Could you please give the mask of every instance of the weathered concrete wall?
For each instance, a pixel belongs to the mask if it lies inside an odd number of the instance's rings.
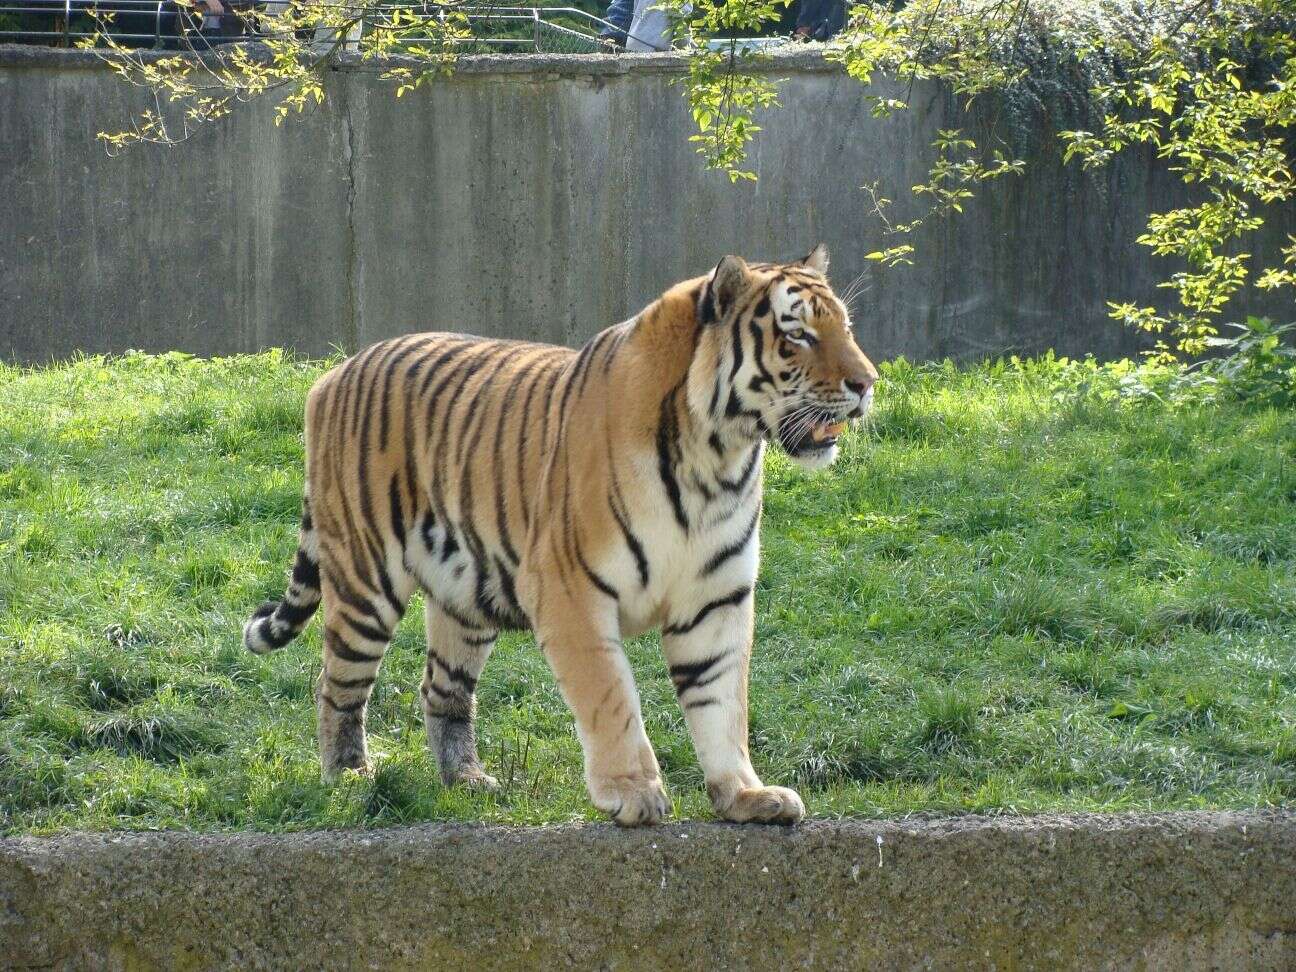
[[[89,54],[0,47],[0,357],[25,361],[130,348],[226,353],[282,344],[313,355],[411,330],[448,329],[573,343],[630,314],[675,280],[704,271],[730,250],[758,259],[794,257],[822,239],[833,249],[836,281],[843,284],[868,267],[864,254],[888,244],[860,186],[877,179],[884,193],[902,199],[925,174],[936,129],[964,124],[939,91],[919,88],[914,110],[884,121],[872,118],[857,83],[809,53],[776,58],[783,108],[766,118],[752,161],[760,182],[736,185],[702,168],[691,146],[677,60],[668,56],[549,56],[471,59],[453,76],[397,101],[372,68],[351,66],[332,75],[326,107],[276,128],[268,104],[252,105],[174,149],[144,147],[112,160],[94,140],[96,131],[123,127],[143,102]],[[917,235],[919,265],[880,274],[856,307],[860,335],[874,357],[968,357],[1052,347],[1069,354],[1123,355],[1138,349],[1138,338],[1106,318],[1106,299],[1151,300],[1161,268],[1133,241],[1148,214],[1182,199],[1178,184],[1144,157],[1132,156],[1094,177],[1046,151],[1021,179],[1004,179],[956,220],[935,222]],[[1274,217],[1260,256],[1296,229],[1296,212]]]
[[[875,823],[818,821],[789,830],[693,823],[627,833],[605,825],[519,829],[455,826],[283,836],[93,835],[0,841],[0,967],[71,969],[345,968],[866,969],[1286,970],[1296,968],[1296,816],[1252,813]]]

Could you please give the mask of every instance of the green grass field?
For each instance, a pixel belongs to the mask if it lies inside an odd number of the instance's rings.
[[[872,427],[854,433],[834,470],[804,477],[779,455],[770,456],[751,695],[753,758],[768,782],[799,786],[813,816],[1274,806],[1296,801],[1296,415],[1221,405],[1170,407],[1075,390],[1086,372],[1093,387],[1117,385],[1113,375],[1047,362],[976,367],[886,368]],[[9,834],[75,828],[291,829],[450,819],[532,823],[596,817],[583,794],[580,754],[568,713],[531,639],[504,636],[479,687],[484,758],[505,785],[497,796],[443,790],[424,749],[416,692],[422,664],[421,611],[412,607],[387,658],[370,713],[377,772],[327,787],[318,782],[311,693],[320,653],[317,622],[288,650],[261,659],[241,649],[239,627],[256,602],[279,594],[294,546],[301,484],[303,394],[322,367],[269,354],[215,361],[134,355],[33,371],[0,368],[0,829]],[[710,816],[696,763],[656,645],[651,637],[629,645],[653,739],[680,816]]]

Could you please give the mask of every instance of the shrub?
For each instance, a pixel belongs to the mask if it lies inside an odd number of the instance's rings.
[[[1201,369],[1202,373],[1218,382],[1223,392],[1234,399],[1275,407],[1296,404],[1296,347],[1283,343],[1285,335],[1296,331],[1296,322],[1276,327],[1270,319],[1251,316],[1243,323],[1231,323],[1224,325],[1237,333],[1230,337],[1213,337],[1206,340],[1209,346],[1227,351],[1226,357],[1205,362]]]

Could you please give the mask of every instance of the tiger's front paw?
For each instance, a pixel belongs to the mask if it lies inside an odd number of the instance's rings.
[[[625,777],[610,777],[590,780],[590,794],[595,806],[609,814],[615,823],[621,826],[640,826],[657,824],[670,812],[671,803],[659,778]]]
[[[804,803],[796,792],[788,788],[775,786],[759,786],[739,789],[731,802],[724,806],[717,804],[715,808],[718,814],[726,820],[743,823],[749,822],[760,823],[795,824],[805,817]]]

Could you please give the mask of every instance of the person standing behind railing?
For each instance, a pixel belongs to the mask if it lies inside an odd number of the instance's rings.
[[[600,33],[599,38],[618,47],[625,48],[627,41],[627,33],[634,15],[634,0],[610,0],[604,19],[611,25],[603,29]]]
[[[625,49],[629,52],[638,52],[642,53],[666,51],[671,48],[671,23],[667,14],[659,5],[662,0],[633,0],[634,15],[628,29]],[[680,10],[680,14],[687,15],[691,10],[691,5],[685,5]]]
[[[797,25],[793,35],[795,39],[807,41],[811,40],[826,41],[835,35],[844,27],[846,16],[846,0],[798,0]]]

